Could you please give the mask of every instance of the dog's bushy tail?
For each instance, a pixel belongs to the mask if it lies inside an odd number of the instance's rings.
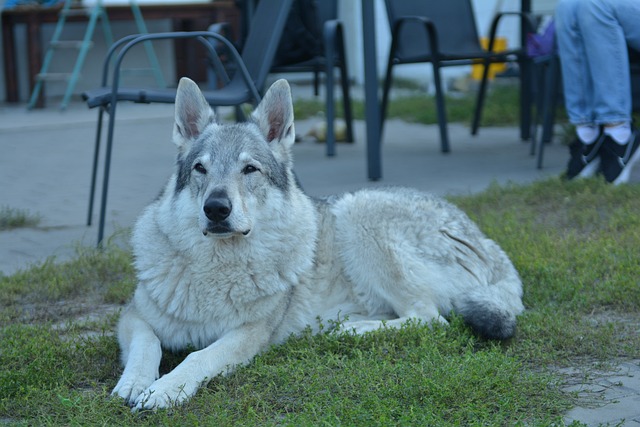
[[[469,293],[459,301],[455,308],[457,313],[461,315],[465,322],[471,326],[475,333],[487,339],[505,340],[512,337],[516,330],[516,316],[524,310],[521,299],[519,282],[515,283],[498,283],[490,285],[478,291]]]

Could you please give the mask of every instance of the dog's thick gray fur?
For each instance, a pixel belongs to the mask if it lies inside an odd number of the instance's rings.
[[[318,328],[317,320],[346,319],[341,328],[354,333],[373,331],[383,326],[397,328],[410,319],[442,322],[453,309],[480,334],[491,339],[506,339],[514,333],[517,315],[523,311],[521,280],[509,259],[497,244],[486,237],[462,211],[438,197],[408,189],[370,189],[322,200],[312,200],[296,185],[290,150],[295,138],[293,110],[289,85],[283,79],[273,84],[248,123],[217,125],[214,114],[194,82],[182,78],[178,88],[173,139],[178,148],[176,170],[159,198],[145,209],[135,225],[132,240],[139,282],[133,299],[121,316],[118,333],[125,370],[113,392],[137,409],[165,407],[181,403],[193,395],[207,381],[249,361],[260,352],[309,326]],[[190,346],[197,349],[172,371],[159,378],[161,348],[177,350]]]

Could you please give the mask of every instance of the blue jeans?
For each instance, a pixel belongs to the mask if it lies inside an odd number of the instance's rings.
[[[561,60],[564,89],[565,103],[570,122],[574,124],[605,124],[631,121],[631,89],[627,46],[640,51],[640,0],[560,0],[557,5],[555,21],[559,55]]]

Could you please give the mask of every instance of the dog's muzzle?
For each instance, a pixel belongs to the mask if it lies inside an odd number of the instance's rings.
[[[235,230],[230,224],[228,219],[232,212],[233,208],[231,201],[226,192],[222,190],[212,192],[204,203],[203,210],[206,217],[209,221],[203,233],[205,236],[210,233],[224,237],[235,235],[248,235],[251,230]]]
[[[226,192],[222,191],[217,191],[210,194],[205,203],[203,209],[206,216],[209,220],[215,223],[221,223],[228,218],[232,211],[232,205],[231,201],[228,197]]]

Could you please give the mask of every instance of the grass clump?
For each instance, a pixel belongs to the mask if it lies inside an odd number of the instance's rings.
[[[26,210],[14,208],[7,206],[0,206],[0,232],[17,228],[34,227],[38,225],[40,221],[40,215],[32,214]]]
[[[135,286],[135,277],[130,250],[110,244],[106,250],[85,247],[77,249],[77,256],[69,261],[58,263],[52,258],[40,264],[18,272],[10,276],[0,276],[0,316],[0,325],[18,320],[25,322],[57,321],[89,312],[97,306],[112,304],[122,304],[129,299]]]
[[[454,314],[448,327],[411,323],[399,330],[384,330],[363,336],[304,333],[272,348],[229,376],[215,378],[183,407],[135,415],[118,399],[108,397],[121,372],[114,330],[119,307],[132,294],[134,279],[129,251],[112,245],[103,251],[81,250],[75,260],[60,264],[49,262],[0,280],[0,419],[11,425],[323,425],[563,425],[562,414],[578,402],[577,396],[561,390],[566,380],[556,368],[574,366],[588,370],[593,362],[604,363],[640,355],[640,285],[640,235],[637,213],[640,209],[640,185],[613,187],[597,179],[568,182],[552,179],[530,185],[493,186],[479,195],[452,197],[510,256],[523,278],[526,311],[518,320],[518,334],[507,343],[482,341]],[[165,353],[161,373],[171,371],[187,354]]]

